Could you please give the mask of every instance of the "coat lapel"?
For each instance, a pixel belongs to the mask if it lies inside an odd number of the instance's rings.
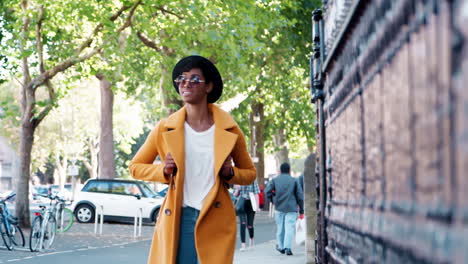
[[[201,211],[199,220],[202,219],[215,199],[218,193],[220,182],[220,178],[218,175],[223,163],[230,154],[237,140],[238,136],[237,134],[230,132],[226,130],[235,126],[236,124],[230,115],[222,110],[215,106],[210,104],[209,106],[213,116],[215,124],[214,147],[214,170],[215,184],[206,197],[203,203],[203,207]]]
[[[186,112],[185,107],[169,117],[165,125],[168,131],[163,133],[163,137],[165,141],[167,152],[171,153],[177,166],[178,172],[181,175],[183,175],[185,171],[185,155],[184,132],[184,125]]]

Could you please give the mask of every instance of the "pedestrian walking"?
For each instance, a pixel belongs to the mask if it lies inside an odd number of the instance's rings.
[[[174,67],[172,74],[175,89],[180,95],[184,105],[179,111],[159,121],[131,162],[129,167],[133,177],[140,180],[155,181],[169,184],[169,188],[160,210],[154,233],[148,264],[194,264],[198,263],[207,264],[232,263],[235,248],[236,234],[236,219],[233,205],[227,188],[228,184],[249,185],[256,179],[256,170],[247,151],[244,135],[231,115],[213,104],[222,95],[223,83],[219,70],[207,59],[200,56],[190,56],[180,60]],[[152,164],[158,155],[163,162],[160,164]]]
[[[254,219],[256,211],[259,207],[259,196],[260,190],[257,181],[255,181],[251,184],[246,186],[242,186],[236,185],[235,197],[243,197],[244,201],[243,211],[238,214],[240,226],[240,230],[241,246],[240,251],[245,251],[247,247],[246,246],[246,229],[248,230],[249,236],[249,247],[252,247],[254,244]]]
[[[297,180],[290,175],[290,165],[287,163],[282,163],[280,167],[281,174],[271,180],[266,189],[266,194],[269,199],[272,200],[275,207],[275,219],[277,227],[277,244],[276,249],[283,254],[293,255],[292,250],[291,251],[295,230],[295,224],[298,217],[297,211],[299,206],[299,218],[303,218],[304,211],[303,206],[303,192],[301,187]]]

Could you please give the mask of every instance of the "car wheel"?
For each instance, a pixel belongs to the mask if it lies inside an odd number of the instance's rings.
[[[87,204],[82,204],[78,206],[75,211],[75,216],[78,222],[83,223],[92,223],[94,220],[95,215],[95,211],[93,207]]]
[[[152,216],[151,219],[153,222],[157,222],[157,219],[159,214],[160,208],[159,208],[154,211]]]

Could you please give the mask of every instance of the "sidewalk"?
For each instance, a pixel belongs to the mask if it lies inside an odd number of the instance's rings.
[[[275,249],[276,244],[274,240],[260,244],[255,245],[251,248],[245,251],[241,252],[237,249],[235,253],[234,260],[234,264],[303,264],[306,262],[305,253],[305,246],[303,245],[299,246],[294,244],[292,249],[293,255],[289,256],[282,254]]]

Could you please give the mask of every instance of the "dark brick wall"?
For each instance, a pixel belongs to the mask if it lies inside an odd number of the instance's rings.
[[[322,245],[331,263],[468,263],[468,1],[428,0],[414,0],[336,1],[325,1],[325,12],[341,2],[350,8],[359,1],[358,14],[348,25],[341,41],[325,71],[326,146],[329,169],[326,177],[327,191],[325,218],[326,230],[326,245]],[[333,41],[327,40],[327,47],[333,46]],[[334,24],[325,20],[325,25]]]

